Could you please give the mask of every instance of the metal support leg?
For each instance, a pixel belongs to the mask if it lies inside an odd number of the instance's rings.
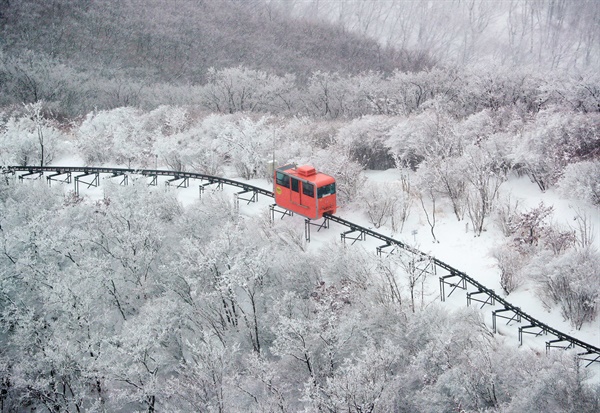
[[[329,228],[329,218],[325,217],[323,217],[323,221],[319,224],[313,223],[309,218],[305,219],[305,238],[307,242],[310,242],[310,227],[313,226],[317,227],[317,232],[324,228],[327,229]]]

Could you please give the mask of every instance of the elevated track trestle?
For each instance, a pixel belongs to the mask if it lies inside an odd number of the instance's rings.
[[[448,273],[440,277],[440,297],[443,302],[457,289],[466,290],[468,306],[474,301],[484,305],[500,306],[500,309],[492,310],[492,323],[494,332],[497,333],[497,318],[508,319],[507,325],[510,321],[520,322],[524,319],[528,324],[519,327],[519,340],[522,345],[524,333],[537,336],[550,334],[556,338],[546,341],[546,349],[557,348],[565,349],[570,348],[580,349],[578,355],[581,360],[588,362],[586,366],[600,362],[600,348],[562,332],[538,320],[512,304],[496,293],[465,273],[434,257],[428,255],[400,241],[334,215],[325,213],[322,224],[317,224],[306,218],[305,230],[307,241],[310,240],[310,227],[329,228],[329,222],[334,222],[349,229],[341,234],[342,240],[364,240],[367,236],[383,241],[384,245],[378,248],[378,252],[387,247],[397,247],[432,263],[438,269]],[[196,179],[207,182],[200,185],[200,195],[206,186],[215,184],[221,187],[227,185],[243,189],[235,195],[236,207],[239,207],[239,201],[257,202],[259,194],[274,198],[273,192],[250,184],[234,180],[200,173],[149,169],[139,169],[100,167],[23,166],[6,166],[0,168],[2,174],[17,174],[17,172],[26,172],[18,177],[41,176],[48,171],[54,173],[46,177],[49,184],[53,181],[64,183],[71,183],[73,173],[82,173],[74,178],[76,192],[81,182],[91,187],[99,185],[99,174],[109,174],[113,177],[122,177],[121,184],[126,184],[128,175],[142,175],[152,179],[150,184],[156,185],[158,176],[171,177],[170,181],[179,181],[187,183],[189,179]],[[93,176],[93,180],[84,182],[80,178],[88,178]],[[446,296],[446,286],[454,287]],[[279,211],[283,216],[292,214]],[[480,294],[487,298],[482,299],[478,298]],[[476,291],[467,292],[469,287]],[[247,196],[253,194],[247,199],[239,195]],[[458,280],[454,282],[447,281],[450,279]],[[348,236],[351,232],[356,235]],[[180,182],[179,187],[184,186]]]

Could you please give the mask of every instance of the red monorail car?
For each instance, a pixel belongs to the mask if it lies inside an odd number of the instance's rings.
[[[316,171],[314,167],[310,166],[305,166],[295,167],[295,165],[286,165],[276,169],[274,180],[274,189],[275,201],[277,205],[311,219],[318,219],[322,217],[324,213],[336,214],[336,188],[335,179],[330,176]]]

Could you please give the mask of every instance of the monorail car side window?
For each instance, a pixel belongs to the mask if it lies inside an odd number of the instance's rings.
[[[277,172],[277,175],[276,180],[277,184],[285,187],[288,188],[290,187],[290,177],[287,175],[280,172]]]
[[[314,185],[308,182],[304,182],[302,183],[303,191],[303,195],[314,198]]]
[[[336,190],[335,183],[331,183],[333,184],[326,185],[317,189],[318,198],[322,198],[326,196],[332,195],[336,193]]]
[[[299,181],[297,179],[293,178],[291,178],[291,187],[292,191],[297,192],[299,192]]]

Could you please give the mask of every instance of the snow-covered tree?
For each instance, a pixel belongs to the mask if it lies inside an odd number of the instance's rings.
[[[263,71],[250,69],[242,66],[220,69],[210,68],[207,74],[207,83],[201,91],[202,101],[205,106],[214,111],[224,113],[247,112],[265,112],[270,111],[278,113],[292,111],[297,104],[294,85],[295,79],[290,73],[282,77],[270,74]]]
[[[398,121],[394,118],[385,116],[366,116],[359,119],[355,119],[345,126],[339,129],[338,133],[335,138],[336,142],[339,146],[347,149],[354,160],[362,165],[367,169],[374,170],[385,170],[395,167],[394,159],[385,143],[390,129]]]
[[[144,127],[142,111],[129,107],[122,107],[116,109],[88,114],[77,130],[77,145],[87,164],[100,164],[112,161],[120,164],[124,164],[128,167],[140,167],[154,161],[151,152],[153,137]]]
[[[371,223],[378,228],[397,217],[402,206],[406,204],[406,200],[410,195],[404,192],[400,183],[383,183],[371,182],[366,185],[360,197],[360,202]]]
[[[325,149],[320,150],[311,157],[311,163],[320,171],[335,177],[338,205],[344,205],[357,199],[363,188],[366,181],[364,174],[364,167],[353,159],[348,150],[342,148],[337,145],[332,145]]]
[[[511,360],[511,369],[519,376],[518,380],[511,379],[515,385],[511,386],[511,397],[506,406],[506,413],[516,413],[526,411],[534,413],[541,413],[551,411],[593,412],[600,407],[600,402],[597,390],[584,384],[590,379],[589,373],[575,356],[573,350],[563,352],[552,352],[545,357],[539,358],[534,365],[531,358]],[[555,379],[560,376],[560,380]]]
[[[57,154],[59,141],[65,138],[56,121],[50,120],[45,112],[44,102],[39,101],[24,106],[22,115],[10,117],[0,130],[0,158],[5,164],[34,165],[39,165],[43,166],[51,162]]]
[[[312,74],[309,80],[306,95],[305,109],[308,114],[322,117],[333,118],[344,117],[348,115],[349,111],[348,106],[352,99],[351,79],[337,73],[331,73],[318,71]]]
[[[439,242],[435,234],[435,228],[437,219],[436,214],[436,203],[439,197],[439,186],[440,188],[439,178],[431,169],[426,166],[424,167],[419,167],[414,178],[414,185],[415,191],[424,213],[434,242]]]
[[[598,131],[600,127],[600,114],[585,114],[562,111],[555,108],[551,108],[537,114],[534,122],[530,124],[516,142],[516,146],[512,156],[517,168],[525,173],[539,186],[540,190],[544,191],[557,182],[567,164],[597,158],[599,136]]]
[[[500,284],[505,293],[509,294],[519,287],[524,282],[524,277],[521,271],[527,262],[526,259],[521,252],[513,248],[512,245],[503,245],[494,249],[491,253],[498,265],[500,272]]]
[[[363,349],[361,353],[345,360],[334,376],[328,379],[322,390],[326,394],[327,405],[331,411],[368,412],[384,411],[391,408],[397,378],[394,373],[403,356],[402,351],[398,346],[389,341],[379,344],[371,341]]]
[[[600,160],[592,160],[590,161],[583,161],[571,164],[566,167],[562,176],[558,182],[558,188],[564,195],[591,203],[593,205],[600,206]]]
[[[484,228],[484,220],[490,215],[500,187],[505,182],[507,172],[501,158],[497,153],[497,149],[493,142],[485,141],[478,144],[474,144],[465,148],[464,158],[465,170],[465,178],[468,183],[467,204],[467,212],[472,224],[474,232],[476,236],[480,236]]]
[[[463,145],[461,137],[455,134],[453,129],[455,121],[438,107],[398,121],[397,125],[390,130],[387,144],[397,160],[397,166],[406,166],[416,169],[420,162],[432,157],[446,158],[447,157],[458,156],[462,153]]]
[[[546,305],[558,304],[565,319],[569,320],[573,327],[580,330],[584,323],[594,321],[597,315],[600,299],[600,284],[598,280],[598,270],[600,263],[600,254],[594,248],[570,249],[557,256],[549,253],[538,255],[525,270],[540,283],[542,293],[546,298]]]
[[[269,117],[263,117],[257,120],[252,119],[244,116],[232,122],[223,124],[223,128],[217,136],[219,144],[218,152],[230,158],[238,173],[245,179],[249,179],[261,177],[265,178],[268,174],[267,168],[268,154],[273,152],[275,144],[275,133],[272,126],[269,122]]]

